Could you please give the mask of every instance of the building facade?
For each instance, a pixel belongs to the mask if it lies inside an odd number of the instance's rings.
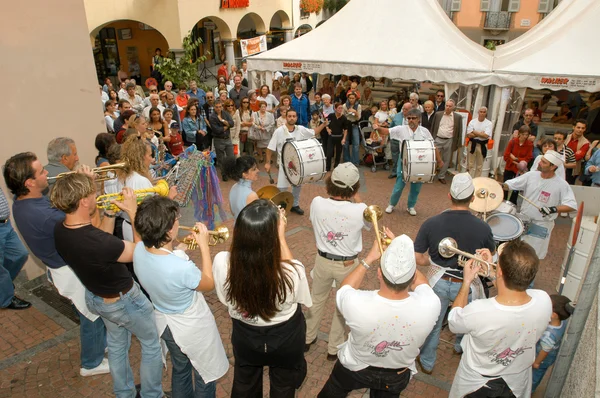
[[[298,27],[302,27],[301,32],[314,29],[323,18],[324,12],[301,15],[300,0],[95,0],[84,0],[89,32],[99,79],[109,76],[116,76],[120,66],[128,74],[139,65],[140,73],[143,79],[149,76],[152,59],[156,49],[160,48],[164,56],[169,51],[176,53],[181,50],[183,38],[192,32],[193,36],[201,38],[203,42],[199,52],[207,57],[206,66],[219,64],[226,60],[231,64],[240,63],[242,55],[239,40],[266,34],[269,49],[293,38]]]
[[[444,10],[459,29],[467,36],[474,41],[488,47],[503,44],[521,35],[533,27],[557,6],[560,0],[438,0]]]

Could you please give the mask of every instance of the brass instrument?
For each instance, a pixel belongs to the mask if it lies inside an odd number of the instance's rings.
[[[168,183],[164,180],[159,180],[155,186],[151,188],[135,190],[134,193],[136,196],[138,204],[142,202],[146,197],[153,194],[157,194],[161,196],[168,196],[169,192],[169,187]],[[115,204],[111,203],[111,200],[123,201],[123,195],[120,191],[119,193],[101,195],[96,198],[97,207],[101,209],[113,211],[119,211],[120,209]]]
[[[91,169],[95,176],[94,181],[97,182],[110,180],[116,177],[115,176],[108,173],[114,173],[118,170],[122,170],[126,167],[126,163],[119,163],[115,164]],[[53,177],[48,177],[47,180],[54,180],[59,179],[68,175],[74,174],[79,171],[74,171],[64,172],[57,175]]]
[[[263,187],[257,191],[257,196],[261,199],[268,199],[277,206],[285,209],[288,214],[293,204],[293,196],[290,192],[284,191],[280,191],[276,186],[272,185],[268,185]]]
[[[370,205],[364,210],[363,215],[364,219],[374,225],[375,232],[379,248],[382,255],[383,253],[383,245],[389,246],[392,240],[389,238],[387,236],[383,230],[380,231],[378,225],[378,220],[382,218],[383,213],[380,207],[376,205]]]
[[[440,255],[445,258],[450,258],[457,254],[459,254],[458,265],[464,268],[468,259],[472,259],[484,266],[477,274],[483,277],[490,277],[491,273],[491,268],[493,268],[494,275],[498,265],[487,261],[477,256],[458,249],[456,240],[450,237],[446,237],[439,242],[438,249]]]
[[[209,246],[214,246],[218,244],[226,241],[230,236],[228,228],[224,226],[219,227],[214,231],[208,231],[209,235]],[[198,243],[196,241],[193,237],[187,237],[183,239],[182,243],[187,244],[189,249],[194,250],[198,247]],[[179,229],[187,230],[188,231],[199,232],[198,227],[179,226]]]

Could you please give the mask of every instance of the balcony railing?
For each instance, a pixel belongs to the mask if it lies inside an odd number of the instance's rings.
[[[484,24],[484,28],[490,30],[507,30],[510,28],[511,18],[511,13],[507,11],[493,11],[485,13],[486,15]]]

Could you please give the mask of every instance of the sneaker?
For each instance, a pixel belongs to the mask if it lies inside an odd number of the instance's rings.
[[[90,369],[80,368],[80,375],[83,377],[98,375],[105,374],[109,373],[110,371],[108,360],[107,358],[104,358],[100,364],[96,367],[92,369]]]
[[[385,210],[386,213],[391,214],[393,212],[394,206],[390,205],[389,204]]]
[[[413,208],[408,208],[407,210],[410,215],[412,216],[416,216],[417,214],[416,210]]]

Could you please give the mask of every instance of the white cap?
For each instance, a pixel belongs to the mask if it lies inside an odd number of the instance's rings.
[[[381,261],[381,270],[386,279],[395,284],[405,283],[411,279],[415,273],[416,269],[416,262],[413,241],[405,234],[395,238],[384,252]]]
[[[331,182],[336,186],[340,188],[352,188],[358,182],[360,177],[359,172],[356,166],[350,162],[346,162],[338,165],[333,171],[331,177]]]
[[[475,189],[472,178],[469,173],[460,173],[454,176],[450,189],[451,196],[455,199],[460,200],[466,199],[473,194]]]
[[[557,152],[553,150],[547,150],[543,157],[551,163],[556,166],[561,166],[559,165],[563,164],[563,160],[560,154]]]

